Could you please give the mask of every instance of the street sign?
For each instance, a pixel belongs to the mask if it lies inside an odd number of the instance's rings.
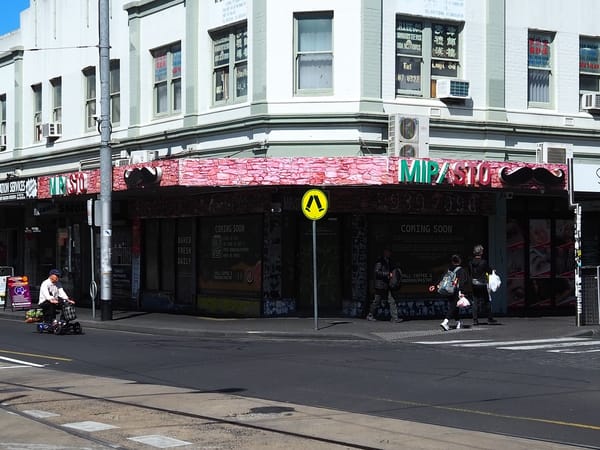
[[[328,209],[328,199],[324,192],[318,189],[310,189],[303,196],[301,204],[302,211],[307,218],[314,221],[318,220],[324,217]]]

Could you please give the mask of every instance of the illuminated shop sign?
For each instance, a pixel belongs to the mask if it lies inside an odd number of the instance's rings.
[[[60,176],[49,178],[50,190],[50,195],[55,196],[78,195],[87,193],[88,187],[88,176],[82,172],[77,172],[67,176]]]
[[[492,182],[491,167],[487,162],[475,161],[440,162],[432,160],[415,159],[399,159],[399,182],[410,184],[447,184],[461,186],[490,186]]]

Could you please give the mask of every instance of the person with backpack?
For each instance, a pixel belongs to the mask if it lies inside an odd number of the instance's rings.
[[[489,324],[497,323],[493,317],[488,287],[488,277],[491,272],[491,270],[487,260],[483,258],[484,248],[482,245],[476,245],[473,250],[473,257],[469,264],[471,274],[473,289],[472,308],[473,326],[479,325],[479,312],[487,314]]]
[[[432,292],[437,290],[440,295],[447,297],[449,306],[444,319],[439,325],[445,332],[450,329],[449,322],[452,318],[455,321],[457,330],[463,327],[459,316],[460,311],[457,302],[462,294],[468,298],[472,295],[471,281],[468,272],[461,266],[462,260],[459,255],[455,254],[451,258],[451,264],[442,279],[438,285],[434,285],[429,288]]]
[[[396,301],[394,295],[400,287],[401,277],[401,271],[394,263],[391,258],[392,253],[389,248],[385,248],[381,257],[376,262],[374,269],[374,287],[375,291],[373,300],[370,306],[369,312],[367,316],[367,320],[372,321],[376,320],[377,311],[384,301],[388,301],[391,317],[391,322],[399,323],[404,320],[398,317]]]

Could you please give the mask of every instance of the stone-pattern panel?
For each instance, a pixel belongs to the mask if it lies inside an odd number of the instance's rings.
[[[364,157],[266,158],[232,158],[159,160],[144,164],[113,168],[113,191],[128,190],[124,179],[125,171],[144,166],[160,167],[162,174],[159,186],[218,187],[255,186],[301,186],[305,185],[340,186],[399,185],[399,157],[374,156]],[[565,190],[567,185],[566,175],[567,169],[564,164],[552,164],[542,165],[516,162],[494,161],[458,161],[470,167],[483,163],[490,168],[491,180],[488,188],[507,188],[500,178],[500,169],[505,168],[511,169],[543,167],[555,171],[561,170],[565,175],[563,182],[553,186],[546,186],[533,179],[511,188],[539,190]],[[94,194],[100,192],[100,170],[84,171],[88,178],[86,194]],[[41,176],[38,181],[38,199],[50,198],[50,176]],[[457,161],[445,160],[434,160],[439,164],[448,163],[453,164]],[[419,183],[410,183],[410,187],[419,187]],[[61,175],[68,177],[71,173]]]

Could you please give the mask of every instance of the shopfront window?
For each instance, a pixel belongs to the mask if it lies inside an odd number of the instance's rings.
[[[200,245],[203,250],[199,255],[199,272],[198,285],[200,294],[217,295],[226,295],[256,298],[260,296],[262,283],[262,249],[263,245],[262,218],[258,216],[247,216],[237,217],[204,218],[200,221]]]

